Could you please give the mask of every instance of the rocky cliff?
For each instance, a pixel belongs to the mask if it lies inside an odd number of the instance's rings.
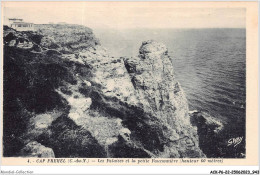
[[[191,124],[191,119],[188,113],[188,104],[184,93],[173,72],[173,67],[168,55],[166,45],[153,41],[147,41],[143,42],[135,58],[116,58],[109,56],[104,48],[102,48],[90,29],[75,25],[38,25],[38,32],[18,32],[9,28],[5,27],[4,32],[4,156],[13,156],[64,157],[131,157],[136,158],[147,157],[205,157],[199,146],[199,140],[196,126]]]

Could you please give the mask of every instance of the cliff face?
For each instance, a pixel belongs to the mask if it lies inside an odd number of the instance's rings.
[[[45,25],[39,27],[40,33],[20,32],[5,30],[4,63],[4,156],[30,156],[32,147],[37,147],[37,156],[74,157],[200,157],[205,157],[199,147],[197,131],[196,127],[191,125],[188,113],[188,107],[184,92],[174,76],[172,64],[167,53],[167,49],[163,44],[152,41],[144,41],[136,58],[115,58],[108,55],[105,49],[101,47],[91,31],[81,26],[65,26]],[[33,45],[29,49],[17,46],[22,37]],[[49,27],[54,28],[53,32],[49,32]],[[88,32],[80,34],[84,29]],[[45,151],[49,152],[41,154],[41,150]],[[15,147],[13,143],[18,143]]]
[[[90,47],[94,47],[99,44],[99,40],[95,37],[91,29],[90,28],[79,25],[65,24],[67,25],[47,24],[43,24],[41,25],[35,25],[35,28],[38,32],[42,36],[40,44],[43,47],[54,49],[59,51],[63,53],[72,53],[76,51],[84,50],[86,48]]]

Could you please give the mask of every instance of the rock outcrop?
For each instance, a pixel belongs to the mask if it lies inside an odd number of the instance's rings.
[[[55,156],[53,150],[50,148],[46,147],[35,141],[31,141],[33,142],[29,142],[21,151],[20,156],[23,157],[31,157],[48,158],[54,158]]]
[[[138,57],[132,58],[115,58],[108,55],[105,49],[101,47],[91,31],[81,26],[72,26],[38,25],[40,33],[21,32],[11,31],[5,35],[4,57],[5,61],[4,70],[5,79],[4,88],[4,132],[4,156],[20,156],[21,150],[26,157],[26,150],[31,150],[31,143],[40,144],[53,150],[55,157],[134,157],[138,158],[147,157],[206,157],[199,147],[196,125],[192,126],[188,112],[188,104],[184,93],[180,85],[174,76],[173,67],[168,55],[166,45],[152,41],[145,41],[140,48]],[[20,48],[10,42],[24,37],[34,45],[31,49]],[[8,147],[13,143],[18,143],[18,146]],[[19,127],[15,130],[9,130],[13,127]],[[54,28],[55,33],[47,28]],[[15,87],[20,87],[18,92]]]
[[[206,113],[198,111],[193,111],[189,112],[191,123],[191,124],[196,127],[197,127],[197,131],[199,140],[199,146],[207,156],[208,157],[216,158],[217,157],[230,157],[230,155],[236,155],[236,157],[242,158],[243,156],[244,155],[240,153],[244,151],[240,149],[234,149],[234,147],[226,146],[228,145],[227,141],[224,141],[225,139],[223,132],[227,132],[224,129],[224,124],[216,119],[210,116]]]
[[[191,127],[190,120],[188,113],[188,104],[184,93],[180,85],[176,80],[174,76],[172,63],[169,58],[167,49],[165,45],[152,41],[146,41],[141,45],[139,52],[140,52],[139,56],[134,59],[127,59],[125,62],[133,84],[137,92],[137,96],[142,104],[141,106],[144,110],[158,118],[165,128],[163,131],[164,136],[169,139],[165,145],[163,154],[167,153],[171,157],[201,157],[203,155],[198,146],[198,139],[196,131],[196,128]]]

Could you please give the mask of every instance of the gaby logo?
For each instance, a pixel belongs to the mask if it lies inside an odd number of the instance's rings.
[[[228,140],[228,145],[227,146],[235,145],[233,146],[235,147],[242,142],[243,137],[238,137],[236,138],[232,138]]]

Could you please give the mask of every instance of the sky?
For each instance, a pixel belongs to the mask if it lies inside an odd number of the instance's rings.
[[[244,28],[246,25],[245,15],[246,17],[246,8],[215,7],[213,6],[210,7],[200,6],[181,6],[175,3],[170,4],[161,2],[160,4],[156,3],[145,3],[137,2],[133,3],[129,2],[128,3],[108,2],[73,2],[5,2],[2,7],[3,9],[3,16],[7,18],[22,18],[27,22],[31,22],[39,24],[45,24],[51,22],[55,23],[62,22],[84,25],[94,29],[97,28],[113,28],[117,29],[126,28]]]

